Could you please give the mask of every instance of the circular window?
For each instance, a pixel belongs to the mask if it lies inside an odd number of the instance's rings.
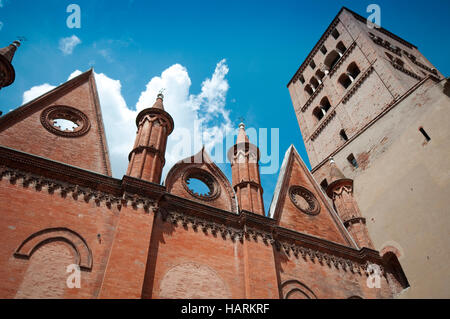
[[[82,112],[74,108],[67,106],[53,106],[44,110],[41,115],[41,122],[44,127],[49,131],[54,134],[66,137],[78,137],[83,135],[87,133],[90,128],[90,123],[87,116]]]
[[[204,200],[212,200],[218,197],[220,192],[220,188],[214,177],[207,172],[203,170],[199,169],[192,169],[185,172],[183,179],[183,185],[188,192],[193,196],[199,199]]]
[[[320,211],[320,207],[319,203],[313,193],[301,186],[292,186],[289,191],[289,193],[291,200],[298,209],[304,213],[311,215],[317,215]]]

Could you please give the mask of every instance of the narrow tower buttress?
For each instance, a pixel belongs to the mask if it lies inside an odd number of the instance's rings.
[[[136,124],[138,129],[134,146],[129,155],[129,163],[126,175],[159,184],[161,180],[161,176],[165,161],[165,154],[168,136],[172,133],[174,126],[173,118],[164,110],[163,101],[163,94],[159,93],[157,97],[156,101],[152,107],[144,109],[137,115]]]
[[[232,169],[232,184],[238,198],[240,210],[244,210],[259,214],[264,216],[263,191],[260,181],[259,164],[260,153],[258,148],[254,145],[250,143],[245,131],[245,126],[242,122],[239,126],[239,131],[235,145],[228,150],[228,159],[230,160]]]
[[[375,249],[366,226],[366,220],[362,215],[356,202],[353,195],[353,180],[346,178],[336,165],[333,159],[330,158],[331,169],[330,174],[331,181],[326,190],[327,195],[332,199],[335,208],[346,228],[360,248],[365,247],[372,249]]]

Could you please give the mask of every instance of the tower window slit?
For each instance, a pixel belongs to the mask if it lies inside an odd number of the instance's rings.
[[[358,168],[358,164],[356,159],[353,154],[350,154],[347,158],[347,159],[351,165],[355,168]]]
[[[348,141],[348,136],[347,136],[345,131],[343,128],[340,132],[340,134],[341,138],[345,141]]]
[[[320,185],[325,192],[328,186],[328,183],[326,179],[324,179],[320,184]]]
[[[427,142],[431,140],[430,136],[429,136],[425,130],[424,131],[423,127],[420,127],[419,130],[423,135],[425,138]]]

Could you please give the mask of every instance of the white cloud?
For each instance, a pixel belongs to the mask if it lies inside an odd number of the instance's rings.
[[[32,87],[32,88],[24,92],[22,104],[24,104],[36,98],[53,89],[56,87],[47,83],[41,85]]]
[[[159,91],[164,88],[164,108],[173,118],[175,125],[175,130],[169,137],[166,152],[166,162],[163,176],[178,161],[199,151],[204,143],[208,151],[222,141],[226,131],[231,129],[231,122],[225,104],[226,96],[229,86],[225,77],[229,70],[224,59],[218,63],[212,76],[203,82],[199,94],[190,94],[191,82],[187,69],[179,64],[174,64],[162,72],[160,76],[155,76],[149,80],[136,105],[136,110],[127,104],[121,93],[121,82],[110,78],[102,73],[95,75],[105,128],[113,174],[114,177],[120,178],[125,174],[128,163],[128,155],[132,148],[136,137],[136,127],[135,120],[138,112],[153,105]],[[39,90],[44,91],[44,85],[32,88],[24,93],[24,98],[35,97]],[[82,73],[77,70],[70,75],[70,79]]]
[[[74,49],[77,45],[81,43],[81,40],[75,35],[70,36],[72,37],[61,38],[59,41],[59,48],[62,52],[64,55],[68,55],[72,54]]]

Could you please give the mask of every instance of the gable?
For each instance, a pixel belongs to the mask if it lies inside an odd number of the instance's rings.
[[[110,176],[111,172],[106,140],[93,70],[89,70],[49,92],[29,102],[0,118],[0,145],[93,171]]]
[[[232,212],[237,214],[237,205],[235,193],[226,177],[216,164],[212,161],[203,148],[200,152],[195,155],[181,161],[174,165],[168,173],[165,181],[165,185],[168,192],[177,196],[202,203],[209,206]],[[192,180],[198,180],[202,182],[206,188],[210,188],[208,194],[198,194],[191,186]]]
[[[327,201],[322,191],[293,146],[291,146],[286,154],[280,174],[273,200],[270,209],[269,215],[277,221],[279,226],[334,242],[340,244],[350,246],[354,246],[353,242],[336,213]]]

